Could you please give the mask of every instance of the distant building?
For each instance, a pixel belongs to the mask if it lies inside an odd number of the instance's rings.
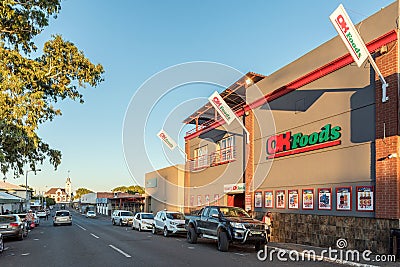
[[[0,182],[0,191],[1,195],[0,200],[0,213],[4,213],[7,210],[15,212],[19,212],[23,210],[24,208],[24,203],[26,203],[26,189],[23,187],[16,185],[3,181],[4,182]],[[32,194],[32,190],[28,189],[27,191],[28,195],[28,199],[30,199]]]
[[[70,178],[68,177],[66,181],[65,188],[50,188],[44,195],[45,197],[49,197],[54,199],[56,203],[68,203],[71,201],[72,191],[72,184]]]

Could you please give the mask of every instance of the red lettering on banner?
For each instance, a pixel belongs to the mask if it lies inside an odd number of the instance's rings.
[[[160,136],[163,140],[164,139],[166,138],[164,133],[161,133]]]
[[[344,33],[345,33],[349,30],[349,26],[348,28],[347,24],[342,15],[339,15],[336,20],[339,24],[339,25],[341,28],[343,32]]]
[[[214,97],[213,100],[213,102],[218,106],[222,105],[221,104],[219,99],[217,98],[219,97]]]

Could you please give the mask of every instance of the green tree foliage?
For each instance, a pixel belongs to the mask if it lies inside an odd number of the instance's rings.
[[[77,189],[75,194],[74,199],[78,199],[83,195],[90,193],[92,193],[94,192],[90,190],[85,188],[80,188],[78,189]]]
[[[127,187],[128,186],[123,186],[117,187],[113,189],[112,188],[112,192],[120,192],[135,193],[144,194],[145,192],[144,188],[138,185],[134,185]]]
[[[55,35],[43,45],[43,53],[34,59],[30,55],[38,49],[32,40],[47,26],[50,17],[55,17],[61,8],[60,0],[0,0],[0,146],[0,160],[1,172],[13,171],[16,176],[23,174],[23,166],[28,165],[33,170],[47,158],[56,169],[61,162],[61,152],[51,148],[37,134],[38,126],[47,121],[51,121],[57,116],[61,116],[61,111],[52,105],[67,98],[83,103],[83,97],[79,90],[88,86],[94,87],[103,81],[103,68],[100,64],[94,65],[73,43],[64,40],[60,35]]]

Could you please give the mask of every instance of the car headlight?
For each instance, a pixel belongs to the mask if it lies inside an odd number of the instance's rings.
[[[235,228],[244,229],[245,229],[245,228],[244,224],[240,223],[232,222],[230,222],[230,225]]]

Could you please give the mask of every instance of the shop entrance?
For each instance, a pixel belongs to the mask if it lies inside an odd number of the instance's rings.
[[[244,209],[245,205],[245,194],[243,193],[239,193],[241,194],[227,194],[227,204],[228,206],[232,206],[239,207]]]

